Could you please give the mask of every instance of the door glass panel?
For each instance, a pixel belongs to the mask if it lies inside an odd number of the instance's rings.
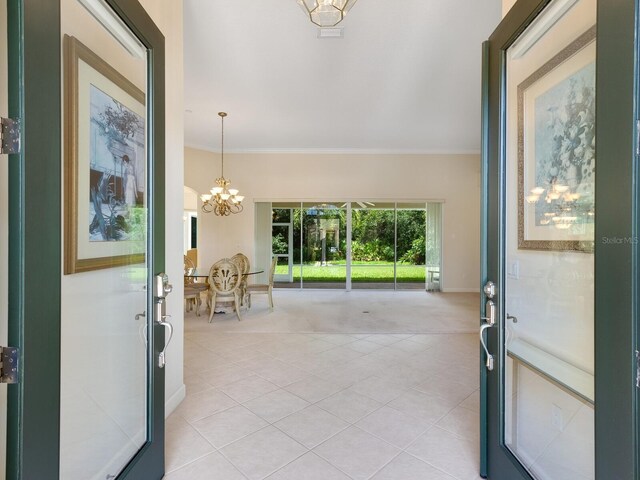
[[[0,116],[8,117],[8,61],[7,38],[7,0],[0,0]],[[8,221],[8,159],[4,155],[0,157],[0,258],[8,259],[8,234],[9,230]],[[3,260],[0,264],[0,345],[8,345],[8,262]],[[6,453],[7,399],[7,385],[0,385],[0,480],[5,479]]]
[[[277,258],[276,270],[274,278],[274,281],[291,283],[293,280],[293,252],[292,227],[291,223],[281,224],[283,223],[272,224],[272,256]],[[292,216],[290,210],[286,210],[287,215],[284,217],[289,223]],[[274,210],[274,216],[283,213],[282,209]]]
[[[595,71],[595,40],[596,0],[565,1],[555,0],[507,51],[506,172],[506,300],[504,381],[505,385],[504,442],[535,479],[594,479],[594,261]]]
[[[151,314],[148,307],[147,228],[149,202],[147,144],[149,138],[146,106],[147,56],[145,48],[103,1],[97,0],[63,0],[62,5],[63,82],[65,86],[64,117],[65,143],[63,155],[66,180],[64,185],[65,247],[65,274],[62,279],[61,376],[61,433],[60,478],[76,480],[115,478],[147,440],[147,328]]]
[[[317,203],[304,203],[302,214],[302,283],[304,288],[346,288],[346,202],[319,202]]]
[[[369,288],[395,289],[395,203],[369,202],[359,201],[352,203],[352,265],[351,269],[352,281],[352,289]]]
[[[413,204],[409,203],[398,203],[396,215],[397,227],[397,248],[396,281],[397,289],[424,289],[427,276],[426,263],[426,203]]]
[[[279,287],[299,288],[301,284],[301,278],[300,274],[301,268],[300,257],[301,245],[300,241],[301,213],[301,202],[273,202],[271,212],[271,233],[272,255],[277,258],[274,280],[275,285]]]

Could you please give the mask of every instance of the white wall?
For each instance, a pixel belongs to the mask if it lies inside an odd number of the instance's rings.
[[[222,218],[209,214],[199,214],[198,245],[199,265],[205,267],[226,256],[231,256],[240,251],[247,253],[254,263],[255,223],[254,201],[297,200],[313,201],[384,200],[444,200],[443,251],[443,285],[445,291],[478,291],[479,267],[479,210],[480,160],[478,155],[404,155],[324,154],[270,154],[225,154],[225,177],[245,196],[243,213]],[[209,190],[220,173],[220,154],[189,148],[185,148],[185,185],[203,193]]]

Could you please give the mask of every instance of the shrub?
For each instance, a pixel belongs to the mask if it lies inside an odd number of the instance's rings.
[[[404,263],[408,263],[416,265],[424,265],[425,263],[426,250],[425,239],[424,237],[419,237],[414,239],[409,250],[405,252],[399,260]]]

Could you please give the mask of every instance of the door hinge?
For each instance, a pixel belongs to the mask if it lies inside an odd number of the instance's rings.
[[[0,383],[13,384],[18,383],[19,365],[19,349],[11,347],[0,347]]]
[[[636,350],[636,387],[640,389],[640,352]]]
[[[20,153],[21,144],[20,121],[21,120],[8,118],[0,117],[0,134],[1,138],[0,151],[1,154],[15,154]]]
[[[636,156],[640,157],[640,119],[636,120],[636,130],[635,135],[636,133]]]

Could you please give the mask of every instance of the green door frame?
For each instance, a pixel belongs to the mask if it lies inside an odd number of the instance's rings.
[[[20,383],[8,386],[7,479],[51,478],[51,471],[59,471],[60,339],[60,275],[61,222],[60,201],[61,169],[61,108],[60,89],[60,3],[43,0],[8,0],[9,117],[23,119],[21,128],[23,141],[22,153],[9,156],[9,344],[20,349]],[[39,301],[28,301],[33,294],[39,295]]]
[[[638,422],[636,406],[638,391],[635,386],[636,366],[634,355],[637,345],[635,338],[638,322],[638,236],[639,210],[638,157],[636,153],[636,121],[639,116],[637,101],[637,47],[635,40],[637,29],[637,6],[635,0],[598,0],[597,75],[596,98],[597,132],[596,150],[597,166],[596,184],[595,331],[595,416],[596,478],[637,479],[640,475],[640,470],[636,470],[639,445],[636,435]],[[622,239],[622,243],[606,241],[613,238]]]
[[[60,432],[60,401],[61,245],[61,168],[61,57],[60,2],[53,0],[8,0],[9,117],[21,119],[22,152],[9,157],[9,344],[20,349],[21,370],[18,384],[8,386],[7,478],[11,480],[38,478],[57,478],[59,474]],[[164,272],[165,250],[164,239],[165,131],[165,68],[164,37],[137,0],[106,0],[148,48],[149,110],[151,128],[150,153],[154,187],[151,193],[151,206],[154,210],[152,256],[153,273]],[[164,329],[154,324],[151,336],[154,348],[149,350],[149,364],[155,366],[149,376],[149,440],[119,478],[161,478],[164,472],[164,371],[157,367],[157,356],[164,346]],[[31,296],[38,294],[37,303]]]
[[[595,462],[596,479],[634,480],[640,475],[638,454],[640,430],[638,423],[638,391],[635,385],[636,371],[634,353],[638,346],[638,320],[640,273],[638,266],[640,257],[640,209],[636,208],[640,199],[640,175],[636,153],[636,119],[640,117],[638,109],[638,54],[635,42],[637,15],[636,0],[598,0],[597,75],[597,147],[595,261]],[[504,184],[504,68],[507,49],[551,0],[518,0],[491,36],[485,47],[486,86],[483,90],[483,150],[482,285],[489,280],[496,282],[499,299],[497,303],[497,328],[489,328],[488,347],[496,362],[493,373],[481,372],[482,475],[494,480],[531,478],[505,446],[503,439],[503,399],[504,380],[500,372],[504,356],[504,299],[502,294],[505,283],[504,247],[499,228],[505,220],[505,207],[502,195]]]

